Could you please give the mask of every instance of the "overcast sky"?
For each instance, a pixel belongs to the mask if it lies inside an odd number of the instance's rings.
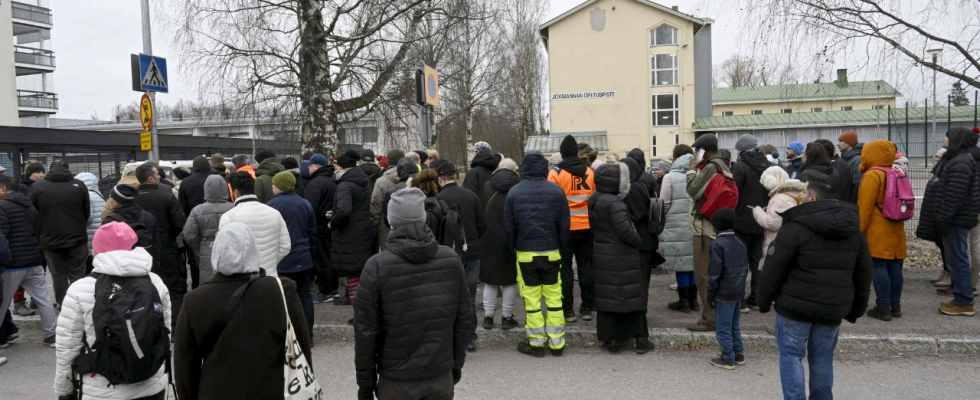
[[[129,55],[142,52],[140,5],[139,0],[50,0],[55,27],[52,33],[52,48],[56,52],[58,68],[54,78],[56,91],[59,95],[60,109],[57,118],[88,119],[95,114],[102,119],[109,119],[112,106],[137,101],[142,94],[131,90]],[[747,51],[738,39],[739,15],[699,7],[699,0],[660,1],[667,6],[678,5],[680,11],[702,17],[709,17],[715,20],[712,40],[713,62],[718,65],[733,54]],[[157,100],[172,104],[181,98],[196,99],[194,80],[179,76],[175,65],[169,68],[170,94],[159,94]],[[153,25],[153,44],[154,54],[165,57],[173,57],[166,29],[161,22]],[[580,4],[584,0],[550,0],[550,9],[546,21]],[[902,89],[907,96],[925,97],[920,83],[916,89]],[[940,96],[945,96],[949,83],[940,80]],[[851,80],[878,79],[852,74]],[[848,68],[842,64],[835,68]]]

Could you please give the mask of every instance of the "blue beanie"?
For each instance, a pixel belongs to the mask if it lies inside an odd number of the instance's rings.
[[[322,166],[328,166],[331,164],[327,157],[321,154],[317,153],[318,154],[313,154],[309,160],[310,165],[311,164],[316,164]]]
[[[799,155],[802,155],[805,147],[803,143],[802,143],[798,141],[790,143],[787,147],[788,149],[792,150]]]

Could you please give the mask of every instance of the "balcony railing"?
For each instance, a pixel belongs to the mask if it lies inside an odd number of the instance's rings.
[[[41,92],[22,90],[18,90],[18,105],[21,107],[51,109],[58,109],[58,101],[57,94],[53,93]]]
[[[52,25],[52,19],[51,10],[47,8],[32,5],[13,1],[12,3],[12,17],[14,18],[32,21]]]
[[[20,46],[14,46],[15,50],[14,58],[16,63],[21,63],[42,66],[55,67],[55,57],[53,51]]]

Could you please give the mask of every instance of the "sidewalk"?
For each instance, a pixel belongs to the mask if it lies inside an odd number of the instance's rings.
[[[887,322],[861,317],[856,324],[842,322],[839,349],[845,351],[859,351],[864,350],[899,353],[963,353],[980,354],[980,317],[951,317],[938,314],[939,303],[952,299],[935,294],[935,289],[928,279],[939,274],[937,269],[906,269],[902,303],[904,317]],[[666,304],[677,299],[676,292],[667,288],[674,281],[673,274],[652,276],[651,282],[648,321],[652,339],[658,346],[679,349],[699,349],[705,346],[717,346],[713,332],[690,332],[684,328],[697,321],[699,313],[686,314],[669,310]],[[345,323],[354,316],[351,306],[336,306],[331,303],[315,304],[315,327],[319,340],[334,341],[354,341],[354,330]],[[754,310],[741,316],[741,326],[746,346],[756,348],[775,348],[775,339],[765,331],[767,325],[775,322],[775,311],[764,314]],[[483,330],[482,325],[484,314],[483,309],[477,309],[479,346],[513,346],[524,337],[523,329],[519,328],[504,332],[500,330],[500,304],[498,299],[494,330]],[[583,322],[580,317],[578,322],[566,324],[566,338],[572,347],[595,347],[595,321]],[[39,318],[35,316],[26,318],[14,317],[16,323],[23,328],[39,329]],[[519,322],[523,323],[525,314],[522,300],[517,299],[514,313]],[[580,306],[579,292],[576,281],[576,312]],[[477,293],[478,302],[482,300],[482,284]],[[873,306],[875,297],[873,288],[869,301]]]

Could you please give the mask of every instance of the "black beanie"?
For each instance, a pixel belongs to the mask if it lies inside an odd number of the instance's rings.
[[[39,163],[35,163],[28,165],[25,170],[24,175],[25,177],[29,177],[35,173],[40,172],[45,172],[45,169],[43,165]]]
[[[336,158],[336,163],[344,169],[351,168],[357,165],[358,160],[360,159],[360,155],[357,151],[353,150],[348,150]]]
[[[185,179],[190,176],[190,171],[185,167],[180,167],[172,169],[172,172],[174,176],[181,180]]]
[[[270,150],[264,150],[257,153],[254,158],[255,158],[256,162],[260,163],[266,159],[276,157],[274,153]]]
[[[283,160],[282,159],[281,165],[287,170],[299,168],[299,165],[298,161],[291,157],[288,157]]]
[[[420,159],[420,164],[424,164],[427,160],[428,159],[428,155],[424,150],[420,150],[415,152],[419,157]]]
[[[560,145],[560,153],[563,159],[572,159],[578,157],[578,145],[576,141],[572,135],[567,135],[562,141]]]
[[[111,198],[121,205],[126,205],[132,203],[135,199],[135,198],[139,193],[138,189],[130,185],[126,184],[122,184],[114,187],[110,194]]]
[[[736,216],[734,210],[727,208],[722,208],[715,211],[710,220],[716,231],[720,232],[723,231],[733,229],[736,223]]]

